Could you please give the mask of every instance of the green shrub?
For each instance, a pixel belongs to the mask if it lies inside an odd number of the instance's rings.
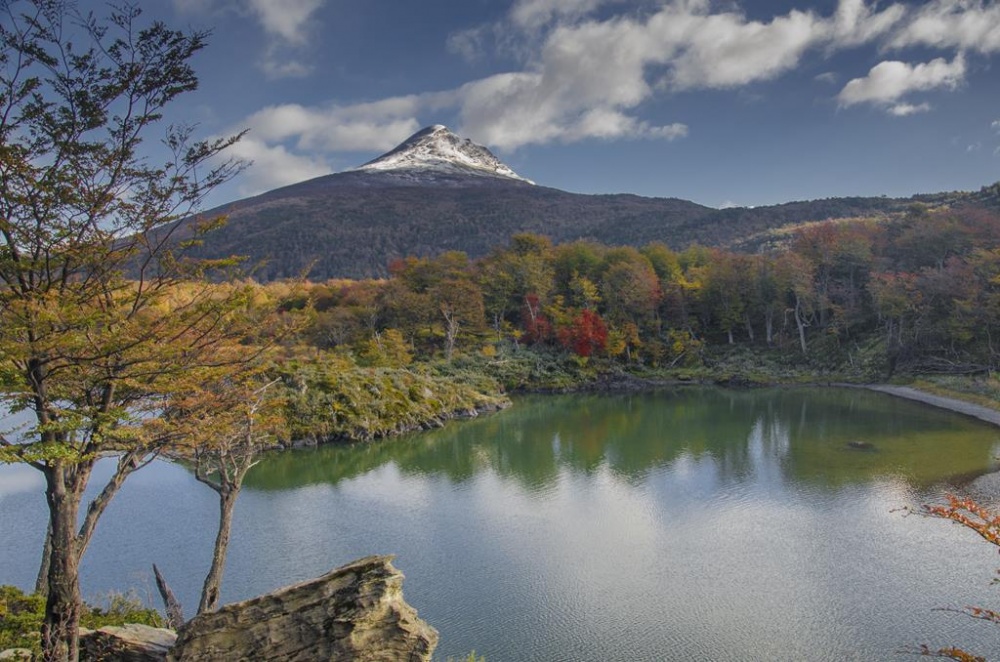
[[[107,626],[119,626],[127,623],[147,625],[153,627],[166,627],[165,620],[157,610],[147,607],[133,590],[126,593],[111,592],[102,600],[99,606],[86,605],[81,618],[81,626],[90,629],[97,629]]]
[[[38,594],[26,594],[14,586],[0,586],[0,650],[12,648],[24,648],[40,655],[41,629],[45,607],[45,598]],[[102,601],[100,606],[84,605],[80,627],[95,629],[111,625],[119,626],[128,623],[144,624],[154,627],[165,627],[165,620],[156,610],[146,607],[134,592],[122,593],[112,592]]]
[[[0,586],[0,650],[11,648],[25,648],[39,654],[41,640],[40,631],[44,616],[45,600],[40,594],[28,595],[13,586]]]
[[[442,374],[427,366],[417,366],[407,369],[382,367],[345,369],[341,366],[326,366],[320,362],[296,366],[294,373],[285,375],[284,380],[288,389],[286,395],[292,439],[300,439],[365,441],[408,431],[437,426],[448,419],[468,411],[495,408],[507,403],[497,382],[486,375],[464,374]]]

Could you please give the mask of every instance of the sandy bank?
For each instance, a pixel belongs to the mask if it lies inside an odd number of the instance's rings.
[[[886,393],[899,397],[924,403],[973,417],[995,425],[1000,426],[1000,411],[991,408],[957,399],[930,394],[911,387],[887,385],[862,385],[861,388]]]

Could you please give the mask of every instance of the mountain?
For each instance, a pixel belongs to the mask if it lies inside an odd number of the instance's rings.
[[[420,131],[389,152],[355,169],[354,172],[373,174],[382,173],[398,178],[400,183],[420,185],[446,183],[454,183],[454,177],[480,176],[534,183],[518,175],[501,161],[486,148],[454,134],[442,125],[433,125]]]
[[[209,210],[202,216],[228,215],[225,226],[209,233],[193,252],[198,257],[246,256],[258,279],[268,280],[306,275],[313,280],[386,276],[390,260],[410,255],[427,256],[458,249],[476,258],[507,242],[512,234],[530,232],[546,235],[558,243],[587,238],[611,245],[639,245],[659,240],[678,250],[692,243],[754,250],[772,244],[775,230],[810,221],[898,213],[918,201],[934,206],[969,199],[970,194],[943,194],[902,199],[884,198],[835,198],[756,208],[715,209],[677,198],[653,198],[627,194],[603,195],[577,194],[533,184],[502,163],[488,149],[455,135],[441,124],[423,129],[389,152],[354,169],[305,181]],[[981,196],[996,201],[997,191],[984,187]]]

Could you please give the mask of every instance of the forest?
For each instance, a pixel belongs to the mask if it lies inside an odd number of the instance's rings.
[[[578,364],[603,360],[624,368],[689,368],[703,365],[715,350],[737,345],[796,357],[801,365],[858,378],[885,380],[898,373],[986,374],[997,366],[996,326],[1000,323],[1000,215],[978,207],[932,210],[916,205],[897,218],[810,223],[796,229],[780,251],[750,255],[694,245],[678,252],[659,242],[637,248],[607,246],[582,240],[554,246],[546,237],[522,233],[478,261],[453,251],[431,258],[404,258],[391,263],[389,279],[289,284],[278,307],[301,314],[300,341],[367,367],[401,367],[413,360],[452,359],[464,354],[489,359],[500,353],[529,350],[573,356]]]

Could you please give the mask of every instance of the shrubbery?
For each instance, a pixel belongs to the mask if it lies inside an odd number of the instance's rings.
[[[26,594],[17,587],[0,585],[0,651],[12,648],[22,648],[30,650],[37,656],[41,653],[41,629],[45,607],[45,597],[38,594]],[[110,593],[100,606],[84,605],[80,626],[85,628],[96,629],[107,626],[132,623],[165,628],[164,620],[157,610],[146,607],[134,593]]]

